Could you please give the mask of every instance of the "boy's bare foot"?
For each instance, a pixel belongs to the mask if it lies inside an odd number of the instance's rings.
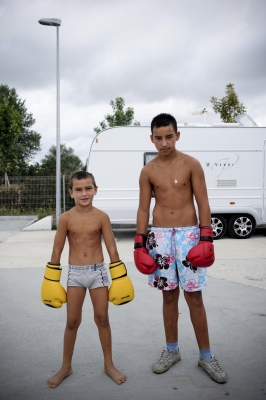
[[[105,367],[104,372],[112,378],[114,382],[118,384],[119,385],[125,382],[127,378],[126,375],[117,370],[114,366],[110,366],[112,367]]]
[[[71,367],[69,368],[64,368],[62,367],[58,372],[57,374],[56,374],[52,377],[48,379],[47,383],[50,388],[56,388],[64,379],[72,374],[72,372],[73,372]]]

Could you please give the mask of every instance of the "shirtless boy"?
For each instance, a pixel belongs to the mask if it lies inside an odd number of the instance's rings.
[[[181,360],[178,344],[178,311],[179,285],[184,292],[184,296],[189,308],[191,319],[199,349],[199,358],[198,365],[206,371],[212,379],[220,383],[226,382],[227,378],[226,374],[220,366],[215,356],[211,354],[206,314],[202,296],[202,289],[207,287],[206,267],[196,268],[187,258],[189,250],[197,245],[199,240],[208,240],[212,243],[211,217],[204,174],[203,170],[199,162],[194,158],[177,150],[175,146],[180,137],[175,118],[169,114],[159,114],[152,120],[150,137],[158,152],[157,156],[142,169],[139,180],[140,188],[139,208],[137,214],[137,234],[135,240],[135,259],[136,265],[140,271],[147,274],[147,269],[154,264],[155,271],[148,276],[148,285],[161,290],[163,298],[163,317],[166,341],[166,347],[163,351],[159,360],[153,366],[153,372],[158,374],[166,371],[175,363]],[[152,227],[147,237],[147,232],[152,191],[154,193],[155,201]],[[198,209],[198,219],[195,208],[193,198],[195,198]],[[147,254],[142,259],[141,250]]]
[[[82,307],[88,287],[94,311],[94,320],[97,325],[104,358],[104,370],[118,385],[126,382],[126,375],[116,369],[112,360],[111,332],[108,315],[108,277],[104,262],[101,240],[103,238],[112,264],[120,260],[111,226],[110,220],[107,214],[92,205],[93,199],[97,192],[97,188],[94,177],[91,173],[81,171],[76,173],[72,176],[69,191],[70,195],[75,201],[75,207],[61,215],[55,237],[51,260],[47,267],[60,265],[60,259],[67,236],[69,243],[69,266],[67,286],[67,319],[64,337],[64,346],[62,367],[55,375],[48,380],[48,386],[55,389],[62,380],[72,374],[71,362],[78,328],[82,318]]]

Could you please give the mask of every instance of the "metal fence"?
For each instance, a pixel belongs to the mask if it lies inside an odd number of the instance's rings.
[[[23,214],[28,213],[33,214],[41,210],[54,211],[55,213],[56,205],[56,177],[51,176],[47,177],[41,177],[21,176],[17,177],[13,176],[9,176],[10,187],[5,187],[4,183],[0,185],[0,214],[4,214],[15,210],[17,214]],[[61,176],[61,211],[64,212],[68,210],[74,206],[74,202],[72,198],[70,198],[68,191],[70,176]]]

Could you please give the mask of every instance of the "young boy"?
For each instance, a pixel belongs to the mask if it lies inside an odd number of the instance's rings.
[[[162,373],[166,371],[175,363],[181,360],[180,352],[178,346],[178,309],[179,285],[184,291],[184,295],[189,308],[191,319],[199,348],[199,358],[198,365],[204,369],[218,383],[226,382],[227,376],[218,363],[217,359],[211,354],[206,314],[202,296],[202,289],[207,287],[206,267],[214,261],[214,256],[212,240],[211,217],[204,174],[202,167],[196,159],[177,150],[175,146],[180,137],[175,118],[169,114],[159,114],[151,122],[151,140],[158,151],[158,155],[143,168],[140,175],[140,196],[137,217],[137,234],[135,240],[135,264],[140,271],[149,275],[148,284],[160,290],[163,296],[163,317],[166,340],[166,347],[163,351],[159,360],[153,366],[153,373]],[[155,198],[155,206],[153,212],[153,225],[147,237],[147,231],[152,191]],[[197,216],[194,204],[194,196],[198,207],[199,229]],[[210,253],[211,261],[205,258],[206,253],[208,258]],[[151,267],[153,273],[148,274]],[[188,251],[193,248],[193,253]]]
[[[49,387],[56,388],[62,380],[72,374],[71,362],[78,328],[82,318],[82,307],[88,287],[94,311],[94,319],[98,328],[104,359],[104,371],[119,385],[126,381],[126,375],[116,369],[113,363],[112,358],[111,332],[108,315],[108,277],[104,262],[101,238],[103,237],[111,261],[115,266],[123,263],[117,263],[119,256],[108,215],[92,205],[93,199],[97,192],[97,188],[94,177],[91,173],[81,171],[72,175],[69,191],[70,195],[75,201],[75,207],[61,215],[55,237],[51,260],[47,267],[52,269],[60,267],[60,258],[67,236],[69,243],[69,266],[67,286],[67,319],[64,337],[64,344],[63,361],[61,369],[47,381]],[[135,296],[131,294],[131,300]]]

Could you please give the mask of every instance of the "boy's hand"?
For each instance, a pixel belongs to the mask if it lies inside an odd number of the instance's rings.
[[[130,279],[127,275],[127,271],[125,265],[122,261],[117,261],[119,262],[110,263],[109,268],[112,281],[111,285],[109,289],[108,296],[109,301],[116,305],[120,305],[128,303],[134,299],[134,288]]]
[[[215,259],[213,241],[213,232],[211,227],[201,227],[200,230],[200,240],[198,244],[191,249],[189,251],[186,258],[193,266],[198,267],[209,267],[214,263]]]
[[[58,308],[62,307],[63,303],[66,303],[67,299],[66,292],[62,285],[60,283],[60,279],[62,270],[59,265],[55,265],[47,263],[41,290],[41,298],[43,303],[48,306],[54,308]]]

